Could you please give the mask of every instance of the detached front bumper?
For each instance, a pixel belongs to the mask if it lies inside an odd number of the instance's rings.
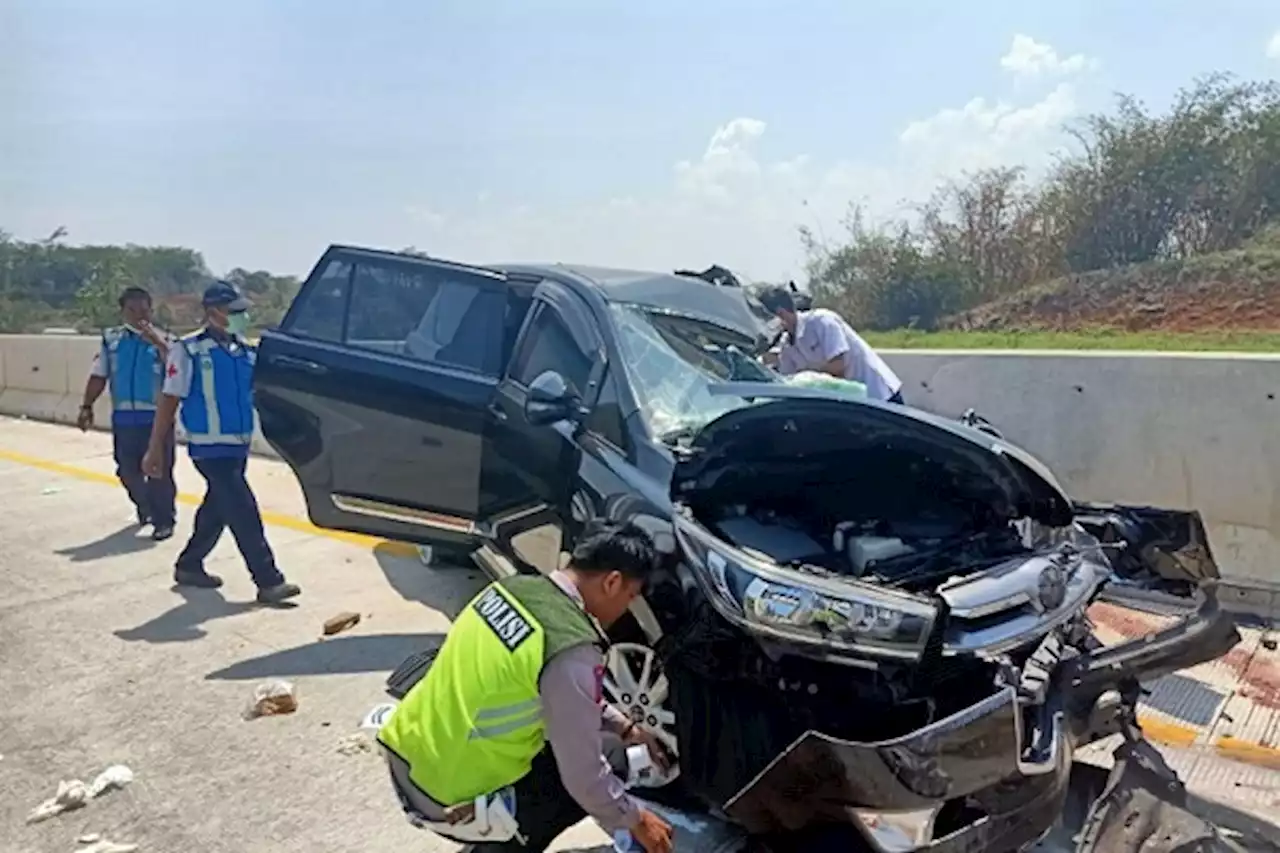
[[[951,852],[978,849],[1012,833],[1033,839],[1048,828],[1061,805],[1070,768],[1073,742],[1060,714],[1040,715],[1050,732],[1051,745],[1040,762],[1025,762],[1023,722],[1027,717],[1014,688],[1005,688],[973,707],[903,737],[876,743],[847,741],[811,731],[802,736],[724,806],[727,814],[754,834],[797,829],[819,820],[847,820],[850,807],[889,813],[937,808],[947,801],[969,799],[988,816],[924,849]]]
[[[1121,730],[1132,718],[1132,704],[1116,702],[1109,717],[1099,713],[1109,692],[1131,697],[1138,682],[1221,656],[1240,640],[1230,617],[1221,610],[1212,589],[1200,589],[1190,609],[1182,602],[1183,619],[1163,630],[1109,648],[1051,663],[1039,699],[1028,699],[1027,684],[1003,688],[978,704],[908,735],[880,742],[847,741],[812,730],[799,738],[725,805],[725,812],[752,834],[794,830],[821,821],[851,821],[851,809],[886,813],[936,810],[945,803],[965,802],[975,816],[967,825],[914,848],[923,853],[1000,853],[1027,845],[1048,832],[1063,809],[1075,747]],[[878,849],[874,836],[863,828],[870,844]]]

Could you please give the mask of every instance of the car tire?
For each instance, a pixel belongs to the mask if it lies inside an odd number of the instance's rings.
[[[646,645],[635,643],[613,643],[606,653],[605,666],[601,688],[604,699],[643,729],[655,734],[675,761],[668,772],[654,778],[640,787],[662,787],[676,781],[679,776],[679,748],[675,732],[675,718],[669,702],[669,683],[654,649]]]

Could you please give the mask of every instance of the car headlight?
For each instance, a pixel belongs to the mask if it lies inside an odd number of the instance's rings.
[[[721,542],[693,522],[677,518],[676,534],[713,606],[730,621],[750,631],[786,641],[808,645],[828,652],[837,650],[890,658],[919,659],[938,616],[937,606],[918,597],[854,580],[837,579],[779,566],[757,558]]]

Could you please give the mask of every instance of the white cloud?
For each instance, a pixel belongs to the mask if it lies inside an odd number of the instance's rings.
[[[800,276],[803,258],[796,230],[801,225],[835,239],[851,203],[862,203],[874,217],[904,213],[903,203],[923,200],[945,179],[966,171],[1000,165],[1026,165],[1033,173],[1046,167],[1064,144],[1063,124],[1081,111],[1076,84],[1063,80],[1041,96],[1014,101],[983,96],[909,123],[897,133],[895,150],[886,161],[874,164],[847,161],[818,163],[802,153],[774,161],[760,156],[759,142],[769,129],[765,120],[748,116],[735,117],[714,129],[700,157],[674,163],[669,184],[646,193],[557,208],[531,206],[493,194],[467,211],[442,211],[416,204],[411,243],[432,247],[433,253],[468,260],[555,260],[657,269],[719,263],[761,280]],[[1084,57],[1059,58],[1052,48],[1029,52],[1016,38],[1009,56],[1019,56],[1014,65],[1062,75],[1067,67],[1089,67]]]
[[[1266,48],[1266,54],[1268,58],[1280,61],[1280,30],[1277,30],[1272,36],[1269,41]]]
[[[1098,60],[1078,53],[1062,58],[1053,47],[1024,34],[1016,34],[1007,53],[1000,60],[1001,67],[1021,77],[1055,76],[1067,76],[1097,69],[1100,64]]]

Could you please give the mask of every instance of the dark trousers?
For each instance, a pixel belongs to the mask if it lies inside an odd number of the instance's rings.
[[[214,547],[226,527],[230,527],[240,552],[246,563],[256,585],[261,589],[284,583],[284,578],[276,566],[273,554],[267,542],[258,504],[245,476],[247,457],[193,459],[194,466],[207,482],[206,494],[195,516],[193,535],[176,561],[176,569],[181,572],[204,573],[203,562]]]
[[[557,837],[588,815],[564,788],[552,751],[548,745],[534,760],[531,771],[514,785],[516,808],[516,819],[526,843],[522,845],[518,839],[502,843],[489,843],[474,845],[473,853],[543,853]],[[604,739],[605,755],[617,776],[626,777],[625,745],[617,738],[606,734]]]
[[[152,429],[150,425],[113,426],[113,448],[118,477],[125,488],[140,517],[148,520],[157,528],[174,526],[176,519],[176,488],[173,476],[175,447],[174,435],[171,430],[166,443],[161,477],[147,478],[142,471],[142,460],[148,448]]]

